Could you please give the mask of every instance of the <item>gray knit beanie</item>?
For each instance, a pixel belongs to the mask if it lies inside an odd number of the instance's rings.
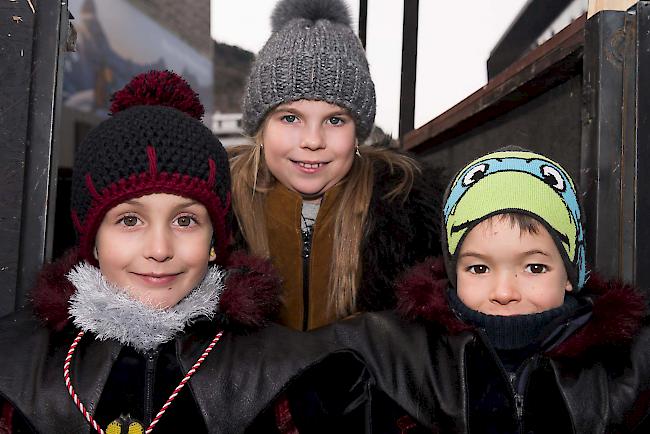
[[[347,5],[341,0],[280,0],[272,14],[272,35],[260,51],[252,68],[243,101],[243,124],[245,133],[251,136],[255,134],[269,111],[280,104],[304,99],[324,101],[347,109],[355,120],[357,138],[362,142],[370,133],[374,122],[376,106],[374,85],[370,76],[368,65],[362,45],[350,26],[351,21]]]

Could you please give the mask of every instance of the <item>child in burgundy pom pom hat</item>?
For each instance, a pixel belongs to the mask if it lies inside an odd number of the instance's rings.
[[[59,261],[44,268],[32,293],[33,306],[0,321],[0,426],[14,432],[85,433],[184,432],[241,432],[253,416],[263,410],[292,375],[326,356],[327,348],[320,343],[277,325],[265,327],[279,306],[279,280],[266,262],[237,254],[228,255],[230,238],[230,176],[226,152],[212,133],[200,120],[204,110],[196,94],[180,76],[168,71],[153,71],[138,75],[112,98],[111,117],[93,130],[78,148],[74,165],[71,215],[78,234],[77,248]]]

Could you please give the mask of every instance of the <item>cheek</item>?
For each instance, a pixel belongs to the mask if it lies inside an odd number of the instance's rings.
[[[111,282],[119,285],[123,283],[119,278],[119,272],[127,266],[133,259],[136,250],[136,246],[134,241],[135,235],[127,236],[101,227],[97,234],[95,244],[98,254],[97,258],[101,272]]]
[[[186,264],[190,266],[207,266],[209,260],[212,232],[211,230],[207,230],[198,232],[189,237],[182,237],[177,240],[176,251]]]
[[[561,276],[550,276],[543,282],[539,282],[529,293],[538,307],[540,311],[551,309],[561,306],[564,301],[566,279],[562,279]]]
[[[184,260],[185,264],[192,266],[196,266],[207,265],[209,258],[209,243],[205,243],[201,242],[196,244],[193,248],[189,247],[185,248],[180,251]]]
[[[300,145],[300,138],[298,130],[295,128],[283,128],[274,124],[270,124],[265,128],[261,138],[262,144],[264,145],[263,150],[265,157],[273,159],[282,157],[288,153],[294,148]]]
[[[337,163],[337,170],[344,175],[350,170],[353,164],[355,156],[355,145],[354,140],[350,143],[349,138],[345,138],[338,141],[335,145],[330,148],[336,157]]]
[[[480,296],[481,290],[480,286],[474,284],[470,285],[467,278],[465,276],[459,275],[456,284],[458,297],[467,307],[475,309],[480,303]]]

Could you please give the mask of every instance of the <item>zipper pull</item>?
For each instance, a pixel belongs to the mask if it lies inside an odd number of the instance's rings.
[[[517,418],[519,420],[521,420],[523,416],[523,396],[519,394],[516,393],[514,396],[515,405]]]

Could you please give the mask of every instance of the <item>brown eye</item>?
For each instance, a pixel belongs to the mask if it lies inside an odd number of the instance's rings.
[[[192,218],[189,216],[182,216],[177,219],[177,221],[178,225],[184,227],[190,226],[192,222]]]
[[[473,265],[468,268],[469,271],[474,274],[484,274],[488,272],[488,267],[485,265]]]
[[[134,216],[126,216],[122,218],[122,221],[125,226],[133,227],[134,226],[138,223],[138,218]]]
[[[529,264],[526,268],[528,272],[532,273],[533,274],[540,274],[546,272],[547,270],[546,266],[542,264]]]

